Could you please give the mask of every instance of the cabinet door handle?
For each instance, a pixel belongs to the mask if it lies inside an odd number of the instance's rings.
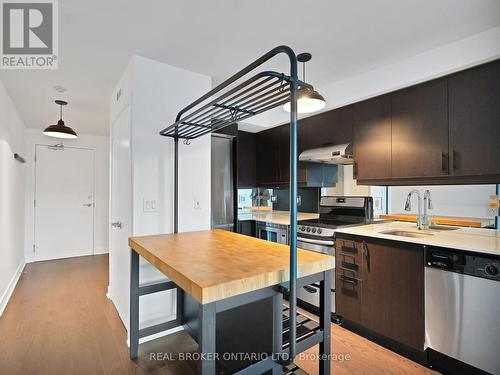
[[[358,166],[356,161],[354,161],[353,164],[353,178],[356,179],[357,179],[358,175]]]
[[[452,155],[452,167],[453,171],[457,171],[458,169],[458,160],[457,162],[458,156],[458,152],[455,150],[453,150]]]
[[[444,151],[443,150],[441,155],[442,163],[442,171],[444,172],[448,172],[448,153]]]
[[[367,245],[365,241],[363,241],[363,254],[366,260],[367,265],[367,269],[369,273],[370,271],[370,253]]]

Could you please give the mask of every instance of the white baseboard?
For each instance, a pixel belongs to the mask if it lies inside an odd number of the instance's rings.
[[[0,315],[1,317],[6,307],[21,275],[23,271],[26,264],[24,260],[23,260],[17,269],[7,287],[0,299]]]
[[[108,284],[106,296],[109,300],[112,300],[111,295],[111,286],[109,285]]]
[[[98,255],[107,254],[110,252],[106,249],[97,249],[95,250],[94,251],[94,255]]]

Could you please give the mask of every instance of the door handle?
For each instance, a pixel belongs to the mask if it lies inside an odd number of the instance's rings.
[[[83,204],[84,207],[91,207],[92,205],[92,203],[86,203],[88,204]]]
[[[121,229],[122,227],[122,223],[119,221],[115,221],[117,222],[112,222],[111,225],[112,227]]]

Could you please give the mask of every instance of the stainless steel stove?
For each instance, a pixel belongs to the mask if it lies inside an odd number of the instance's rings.
[[[373,201],[372,197],[351,196],[324,196],[320,198],[319,219],[299,220],[297,230],[297,247],[308,250],[320,252],[334,256],[335,254],[335,240],[334,235],[337,228],[350,226],[367,224],[373,221]],[[312,284],[302,288],[297,291],[297,298],[302,306],[314,311],[319,307],[319,285]],[[332,313],[335,313],[335,276],[332,272]]]

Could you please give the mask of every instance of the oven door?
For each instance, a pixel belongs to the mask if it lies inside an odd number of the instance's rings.
[[[281,228],[275,227],[270,227],[263,225],[257,225],[257,238],[263,239],[272,242],[284,244],[288,244],[288,239],[287,230]]]
[[[333,256],[335,255],[334,240],[332,239],[326,240],[322,240],[304,237],[298,236],[297,239],[297,247],[303,249],[322,253]]]
[[[257,229],[257,236],[258,238],[273,242],[278,242],[278,231],[276,228],[272,228],[263,226],[258,226]]]
[[[320,292],[318,284],[311,284],[297,290],[297,298],[302,306],[315,313],[319,313],[319,306]],[[301,237],[297,237],[297,247],[306,250],[314,251],[334,256],[335,252],[334,244],[334,240],[323,240]],[[332,269],[331,276],[331,312],[335,313],[335,274]]]

